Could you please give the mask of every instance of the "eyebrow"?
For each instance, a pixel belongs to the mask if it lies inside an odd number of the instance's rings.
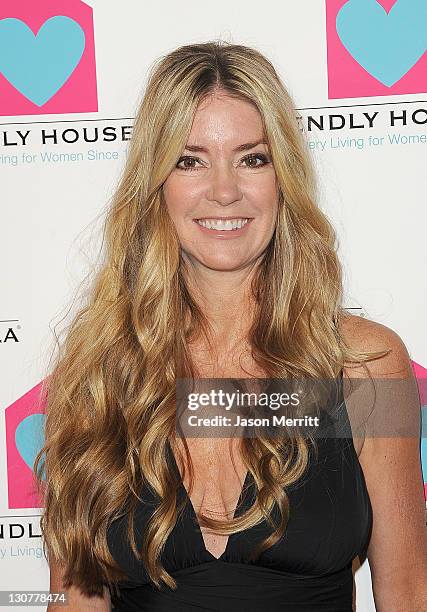
[[[233,152],[239,152],[251,149],[261,144],[269,144],[263,139],[257,141],[245,143],[240,145],[233,149]],[[193,145],[187,144],[184,150],[195,152],[203,152],[207,153],[208,151],[206,148],[198,145]]]

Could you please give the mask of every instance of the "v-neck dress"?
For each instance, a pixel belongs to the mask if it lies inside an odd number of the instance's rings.
[[[206,549],[194,509],[182,481],[178,491],[178,501],[185,500],[185,507],[168,538],[161,558],[165,568],[178,583],[175,590],[163,584],[159,591],[148,577],[142,562],[136,560],[126,539],[126,516],[115,521],[108,527],[107,540],[112,555],[127,574],[129,580],[119,583],[120,593],[118,597],[111,590],[112,610],[118,612],[300,612],[352,612],[353,586],[352,562],[355,556],[365,556],[372,529],[372,508],[363,473],[353,441],[346,405],[342,397],[331,421],[331,411],[327,413],[326,437],[316,438],[318,456],[310,445],[309,464],[302,477],[286,490],[290,504],[290,517],[283,537],[254,561],[248,560],[253,547],[272,532],[265,520],[248,530],[229,535],[225,552],[218,559]],[[155,502],[154,496],[147,490],[143,494],[144,503],[139,503],[135,516],[135,535],[137,546],[141,546],[143,530]],[[248,472],[233,516],[241,516],[252,504],[256,496],[256,488],[252,475]],[[179,471],[170,444],[168,444],[168,461],[179,477]],[[274,505],[273,516],[276,523],[279,519],[279,509]]]

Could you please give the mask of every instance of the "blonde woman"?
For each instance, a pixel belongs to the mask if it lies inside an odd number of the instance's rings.
[[[180,437],[175,433],[177,379],[293,379],[305,377],[343,381],[368,376],[373,379],[400,377],[415,386],[408,353],[399,335],[381,324],[348,315],[342,306],[342,280],[333,228],[318,206],[314,173],[292,100],[271,63],[253,48],[220,42],[184,46],[163,57],[154,66],[137,113],[127,163],[105,225],[105,259],[88,302],[75,319],[46,385],[46,442],[35,465],[45,452],[45,509],[41,524],[51,572],[51,591],[67,591],[70,610],[144,611],[349,612],[354,607],[353,564],[368,554],[378,612],[420,612],[427,609],[425,520],[418,437],[331,437],[316,440],[316,453],[306,437]],[[417,424],[420,408],[416,394],[397,408]],[[344,404],[340,425],[347,426],[350,416]],[[394,397],[390,392],[383,403],[391,408]]]

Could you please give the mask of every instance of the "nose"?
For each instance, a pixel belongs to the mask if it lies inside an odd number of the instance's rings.
[[[242,195],[238,179],[235,174],[234,169],[225,164],[220,166],[216,166],[212,171],[209,188],[208,199],[210,201],[216,202],[224,206],[240,200]]]

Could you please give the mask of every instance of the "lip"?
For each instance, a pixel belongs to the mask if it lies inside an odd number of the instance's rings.
[[[193,219],[193,221],[199,230],[204,233],[218,239],[225,240],[236,238],[242,236],[247,230],[254,218],[248,218],[248,221],[241,229],[231,230],[209,229],[202,226],[198,223],[196,219]],[[201,220],[206,219],[224,219],[222,220],[231,219],[241,219],[246,217],[214,217],[209,217],[197,218]]]
[[[252,218],[248,218],[242,215],[240,216],[206,216],[198,218],[193,218],[194,221],[210,219],[221,220],[226,220],[247,219],[252,220]]]

